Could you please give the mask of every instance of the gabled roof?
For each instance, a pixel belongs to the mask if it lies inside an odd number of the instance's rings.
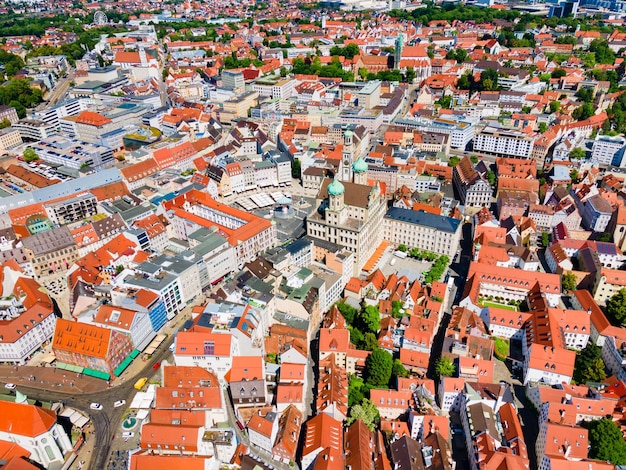
[[[56,424],[56,415],[53,411],[44,409],[35,405],[21,404],[5,401],[0,401],[0,432],[33,438],[39,436],[48,431]]]

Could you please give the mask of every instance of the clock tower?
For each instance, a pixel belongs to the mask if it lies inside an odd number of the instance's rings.
[[[353,133],[351,130],[346,130],[344,134],[344,139],[342,157],[342,165],[341,180],[348,182],[352,182],[352,168],[354,152]]]

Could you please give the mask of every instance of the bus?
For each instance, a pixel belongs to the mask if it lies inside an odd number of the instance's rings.
[[[138,379],[134,385],[134,388],[138,390],[141,390],[146,383],[148,379],[145,377]]]

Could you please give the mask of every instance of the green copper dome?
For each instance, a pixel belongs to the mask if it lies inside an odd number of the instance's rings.
[[[344,134],[345,137],[351,137],[355,134],[350,130],[346,130]]]
[[[336,179],[335,179],[328,185],[327,190],[329,195],[336,196],[343,194],[345,190],[344,186]]]
[[[362,159],[364,158],[358,158],[354,164],[353,165],[353,171],[356,173],[363,173],[367,171],[368,171],[368,164]]]

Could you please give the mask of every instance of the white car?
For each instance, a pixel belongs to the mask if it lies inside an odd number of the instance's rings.
[[[115,408],[122,406],[126,404],[126,401],[124,400],[119,400],[115,402],[114,405]]]
[[[102,404],[96,403],[95,402],[90,404],[90,408],[94,410],[102,410],[103,408]]]
[[[7,383],[6,385],[5,383],[5,388],[9,390],[14,390],[16,387],[16,385],[12,383]]]
[[[122,437],[125,439],[131,438],[135,436],[134,432],[123,432]]]

